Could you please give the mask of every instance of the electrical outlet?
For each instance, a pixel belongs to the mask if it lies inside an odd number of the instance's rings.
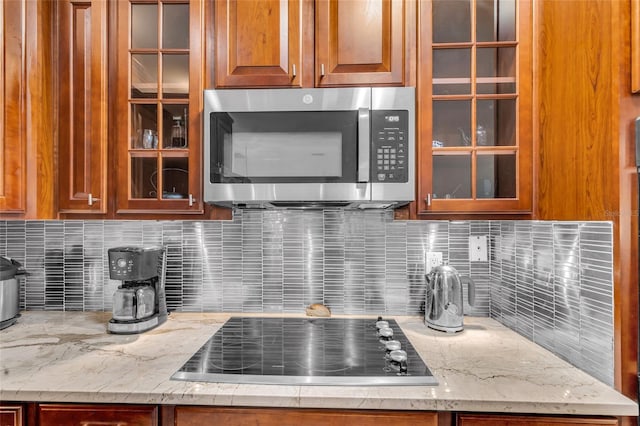
[[[488,262],[487,243],[487,235],[484,236],[470,236],[469,241],[469,257],[471,262]]]
[[[433,268],[443,264],[443,256],[442,252],[425,252],[425,273],[429,273]]]

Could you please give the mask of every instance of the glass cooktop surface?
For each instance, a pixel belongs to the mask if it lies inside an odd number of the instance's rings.
[[[316,318],[284,318],[232,317],[172,376],[172,380],[264,384],[326,385],[438,385],[437,381],[398,325],[394,320],[386,320],[393,335],[387,330],[380,330],[376,319]]]

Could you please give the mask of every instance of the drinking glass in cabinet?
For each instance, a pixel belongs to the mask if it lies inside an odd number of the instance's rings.
[[[132,149],[140,149],[157,148],[157,104],[131,104],[131,115],[130,119],[131,127],[131,131],[130,136]],[[155,141],[154,138],[145,140],[144,135],[146,129],[155,136]],[[150,144],[154,146],[149,146]]]

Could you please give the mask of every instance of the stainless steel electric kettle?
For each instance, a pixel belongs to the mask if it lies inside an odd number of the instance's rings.
[[[462,285],[463,281],[468,283],[468,303],[473,306],[475,302],[475,283],[468,277],[461,277],[454,267],[447,265],[440,265],[432,269],[426,276],[427,287],[425,309],[425,322],[427,326],[436,330],[448,332],[454,332],[463,330],[463,290]]]

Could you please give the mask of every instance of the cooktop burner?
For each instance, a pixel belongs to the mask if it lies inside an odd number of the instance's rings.
[[[438,385],[437,381],[397,324],[395,320],[330,318],[280,318],[232,317],[170,378],[175,380],[263,384],[326,385]]]

